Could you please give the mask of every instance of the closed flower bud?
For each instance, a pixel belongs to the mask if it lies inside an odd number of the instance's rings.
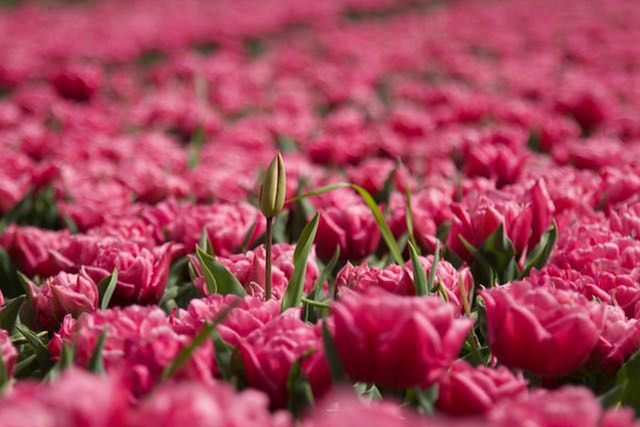
[[[284,205],[286,194],[286,175],[283,158],[279,152],[268,167],[261,186],[259,198],[259,207],[263,214],[268,218],[274,217],[282,209]]]

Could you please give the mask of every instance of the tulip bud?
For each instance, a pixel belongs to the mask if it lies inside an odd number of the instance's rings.
[[[286,174],[283,159],[279,151],[276,156],[270,164],[265,175],[261,186],[259,198],[259,207],[262,212],[267,218],[271,218],[278,214],[284,205],[286,193]]]

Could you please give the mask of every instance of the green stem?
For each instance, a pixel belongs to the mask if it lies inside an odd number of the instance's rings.
[[[266,218],[265,252],[266,250],[265,259],[265,298],[267,301],[271,299],[272,293],[272,254],[271,256],[272,249],[272,226],[273,218]]]

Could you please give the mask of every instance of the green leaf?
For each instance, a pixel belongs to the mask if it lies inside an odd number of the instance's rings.
[[[37,360],[37,355],[33,354],[23,359],[17,363],[14,372],[14,377],[18,378],[22,378],[28,375],[32,372],[32,365],[34,365]]]
[[[112,274],[104,278],[98,283],[99,299],[99,306],[101,310],[106,310],[108,307],[111,299],[115,290],[118,280],[118,271],[115,267]]]
[[[206,322],[194,337],[189,344],[180,350],[180,351],[170,364],[165,367],[161,375],[161,381],[165,381],[179,371],[190,359],[195,351],[209,339],[213,337],[213,333],[221,322],[225,320],[231,311],[238,305],[239,301],[234,301],[220,310],[213,320],[213,322]]]
[[[427,292],[430,293],[434,288],[434,284],[437,272],[437,268],[439,263],[440,251],[440,241],[436,239],[436,244],[435,248],[433,261],[427,282]]]
[[[414,285],[417,296],[423,296],[428,294],[428,288],[426,274],[424,269],[419,259],[419,256],[413,244],[409,241],[408,246],[411,259]],[[433,267],[431,271],[434,271]]]
[[[416,249],[419,247],[415,238],[414,229],[414,223],[412,207],[411,190],[409,185],[405,189],[406,200],[405,213],[405,217],[407,228],[407,232],[409,241],[413,244]]]
[[[215,331],[212,332],[216,364],[220,371],[224,380],[228,382],[232,382],[234,376],[233,365],[233,355],[235,350],[233,346],[224,341]]]
[[[612,396],[607,396],[607,403],[614,405],[618,403],[628,406],[634,409],[636,416],[640,416],[640,349],[630,357],[623,365],[615,376],[614,388],[619,387],[617,391],[614,392]]]
[[[7,385],[9,381],[8,373],[7,370],[6,366],[2,357],[0,357],[0,394]]]
[[[106,339],[107,333],[105,329],[99,337],[89,361],[87,368],[89,372],[102,375],[105,373],[103,357],[103,351]]]
[[[304,283],[307,267],[307,261],[314,241],[318,226],[319,220],[319,215],[318,212],[304,229],[301,234],[296,245],[293,257],[294,266],[294,270],[282,300],[281,309],[283,313],[287,308],[295,307],[299,304],[303,296],[304,287]]]
[[[519,279],[527,276],[533,268],[539,269],[544,266],[550,256],[558,236],[557,224],[555,220],[553,220],[551,227],[544,233],[542,235],[539,242],[531,252],[527,256],[523,270],[519,273]]]
[[[16,329],[23,335],[32,349],[37,360],[38,364],[40,368],[43,373],[47,371],[51,364],[49,353],[46,346],[40,339],[37,335],[24,325],[16,325]]]
[[[397,263],[402,266],[404,265],[404,259],[395,239],[383,215],[373,197],[363,188],[352,183],[351,187],[358,192],[364,202],[369,208],[373,215],[384,240],[388,247],[391,254]]]
[[[234,294],[242,297],[246,296],[246,292],[242,285],[234,275],[223,265],[219,262],[211,255],[205,251],[200,246],[196,246],[196,254],[203,272],[209,294],[218,293],[223,295],[230,294]]]
[[[28,301],[32,301],[33,297],[33,295],[31,285],[32,283],[30,279],[20,271],[16,271],[16,276],[17,274],[18,281],[27,297]]]
[[[326,265],[322,269],[312,289],[307,296],[306,300],[311,301],[317,301],[322,286],[334,269],[338,261],[340,253],[340,248],[338,244],[332,257]],[[312,309],[312,304],[308,302],[307,303],[304,297],[302,300],[304,304],[302,315],[303,320],[313,323],[318,319],[317,311]],[[333,299],[331,290],[329,298]]]
[[[374,198],[378,204],[388,204],[392,193],[395,187],[394,180],[395,176],[397,172],[397,165],[389,174],[385,180],[383,187],[380,192],[377,193]]]
[[[10,333],[12,332],[15,326],[18,316],[21,307],[26,298],[26,295],[21,295],[7,302],[4,307],[0,313],[0,328],[4,329]]]
[[[204,252],[212,257],[214,256],[213,246],[207,232],[206,228],[203,228],[198,245]]]
[[[299,419],[304,409],[312,405],[314,401],[311,386],[302,369],[302,362],[306,356],[303,356],[294,363],[290,369],[287,380],[287,389],[289,398],[288,407],[289,411],[293,414],[294,418]]]
[[[240,248],[238,252],[241,253],[245,253],[248,249],[250,243],[257,226],[257,221],[259,220],[255,220],[247,232],[244,237]]]
[[[435,403],[438,398],[438,388],[437,384],[425,389],[423,389],[416,387],[407,390],[405,401],[413,405],[419,413],[426,414],[434,414]]]
[[[335,183],[318,188],[315,190],[302,194],[296,196],[287,200],[284,204],[293,203],[311,197],[326,193],[337,189],[344,188],[348,188],[353,185],[349,183]]]
[[[328,363],[331,376],[332,379],[335,384],[346,381],[346,376],[343,365],[337,350],[335,342],[329,331],[325,319],[322,322],[322,336],[325,354]]]

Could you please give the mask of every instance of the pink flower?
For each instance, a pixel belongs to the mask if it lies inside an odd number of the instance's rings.
[[[0,329],[0,358],[4,364],[5,370],[7,377],[11,377],[13,373],[18,356],[18,353],[16,349],[13,345],[9,335],[7,331],[3,329]]]
[[[320,217],[315,243],[320,260],[329,260],[339,245],[340,249],[340,259],[345,260],[358,260],[364,258],[374,252],[380,240],[380,233],[374,218],[368,207],[362,203],[358,196],[347,190],[338,190],[325,194],[316,204]]]
[[[314,407],[310,414],[303,422],[302,427],[349,427],[359,425],[373,427],[406,427],[419,425],[410,413],[394,402],[372,402],[368,404],[358,398],[352,390],[340,389],[326,396],[318,406]]]
[[[82,313],[95,311],[98,303],[98,289],[96,283],[90,278],[83,267],[78,275],[62,272],[45,280],[41,286],[31,285],[33,297],[33,304],[38,323],[49,330],[56,330],[65,315],[70,314],[75,317]]]
[[[114,304],[122,304],[139,303],[143,304],[156,303],[160,300],[164,291],[168,277],[171,258],[171,242],[164,245],[152,252],[146,249],[141,249],[133,243],[115,242],[100,247],[94,262],[86,268],[87,272],[97,283],[112,273],[115,267],[118,271],[118,281],[112,300]]]
[[[347,373],[352,380],[375,383],[383,387],[404,388],[415,386],[427,387],[439,379],[455,359],[472,325],[469,319],[456,318],[454,307],[434,297],[400,297],[375,288],[363,294],[345,292],[339,302],[333,305],[334,334],[336,346]]]
[[[289,315],[285,314],[275,318],[260,328],[255,330],[239,343],[239,349],[249,386],[262,390],[269,395],[272,408],[279,408],[285,406],[288,398],[287,381],[290,370],[295,362],[300,361],[303,373],[308,379],[315,397],[321,396],[329,387],[331,383],[327,362],[325,358],[319,326],[312,326],[300,320],[298,316]]]
[[[206,230],[213,247],[214,253],[219,256],[227,256],[236,252],[242,245],[248,233],[255,223],[255,227],[248,241],[250,246],[263,232],[265,227],[265,220],[257,209],[245,203],[237,204],[187,205],[174,207],[174,216],[166,228],[169,240],[184,243],[187,254],[195,251],[195,246],[198,242],[203,230]]]
[[[50,251],[62,247],[70,238],[71,234],[67,230],[59,231],[54,231],[44,230],[34,227],[21,227],[10,224],[0,236],[0,246],[4,247],[18,267],[22,272],[28,276],[32,276],[39,275],[44,277],[52,275],[60,271],[50,253]]]
[[[200,427],[223,426],[285,427],[290,426],[291,422],[287,414],[280,412],[273,414],[269,412],[269,405],[268,398],[263,394],[254,390],[248,390],[237,394],[228,384],[217,382],[207,385],[200,383],[184,382],[177,384],[168,384],[158,389],[136,409],[131,417],[130,425],[139,427],[180,426]]]
[[[264,297],[265,275],[265,249],[262,245],[252,251],[248,251],[243,254],[237,254],[217,258],[240,282],[250,295]],[[272,248],[272,276],[273,296],[277,299],[282,299],[294,270],[293,257],[295,245],[284,244],[274,244]],[[304,291],[310,291],[319,275],[319,269],[315,261],[315,250],[312,249],[308,259],[304,285]],[[208,293],[204,279],[198,279],[195,284],[206,296]]]
[[[605,413],[596,398],[587,388],[566,386],[557,390],[549,391],[541,388],[512,400],[504,400],[489,412],[488,419],[493,426],[504,427],[519,425],[528,425],[546,427],[556,426],[571,427],[578,427],[633,426],[625,409],[610,410]]]
[[[260,328],[280,314],[280,302],[274,299],[265,302],[262,298],[249,296],[242,298],[235,295],[226,295],[214,294],[205,298],[192,300],[186,310],[178,310],[171,315],[170,320],[177,333],[194,336],[206,321],[212,322],[221,310],[231,304],[236,304],[223,321],[218,325],[216,330],[222,339],[235,347],[248,335],[255,330]]]
[[[168,318],[159,307],[143,307],[134,305],[123,309],[117,308],[82,314],[76,322],[69,316],[65,317],[63,324],[50,343],[49,349],[53,358],[58,358],[63,342],[73,343],[76,349],[75,362],[78,366],[86,367],[102,333],[107,332],[103,352],[103,358],[106,372],[123,379],[123,383],[135,399],[149,392],[158,381],[164,368],[171,363],[181,349],[190,342],[191,337],[179,334],[174,331]],[[213,357],[211,344],[199,348],[180,372],[179,377],[199,380],[205,382],[211,381]]]
[[[381,288],[389,292],[401,295],[413,295],[416,293],[412,282],[407,282],[402,280],[405,274],[404,269],[396,264],[392,264],[383,269],[369,266],[364,262],[359,265],[354,266],[348,261],[346,265],[339,271],[335,279],[337,292],[340,293],[345,289],[350,289],[360,293],[364,293],[369,289],[375,287]]]
[[[77,101],[88,101],[100,87],[101,81],[101,68],[87,64],[71,66],[60,70],[51,77],[51,82],[59,94],[66,98]]]
[[[438,391],[437,409],[450,415],[475,415],[490,411],[496,403],[516,397],[527,393],[527,382],[521,374],[514,375],[506,367],[492,368],[483,366],[473,367],[463,360],[458,360],[452,366],[449,372],[439,381]]]
[[[522,281],[480,292],[486,306],[487,325],[489,345],[493,354],[500,362],[509,367],[523,369],[540,375],[551,376],[562,376],[571,374],[583,365],[596,345],[602,329],[604,317],[604,306],[595,302],[590,302],[583,296],[575,292],[557,289],[550,286],[539,287],[527,281]]]
[[[604,327],[591,356],[590,361],[590,365],[595,369],[612,374],[616,372],[622,365],[640,346],[640,319],[627,319],[623,310],[617,306],[605,305],[605,314]]]
[[[22,382],[0,399],[0,418],[4,427],[18,427],[26,425],[41,427],[126,427],[127,409],[126,394],[116,378],[95,376],[80,370],[73,369],[64,372],[55,382],[40,384],[33,382]]]

